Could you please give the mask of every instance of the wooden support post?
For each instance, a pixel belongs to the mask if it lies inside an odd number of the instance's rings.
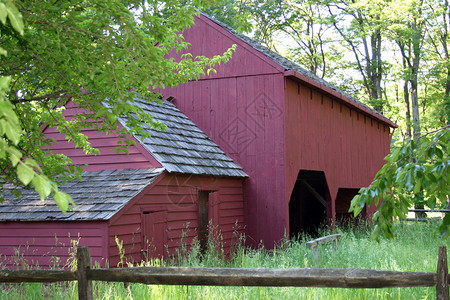
[[[91,263],[91,259],[89,249],[88,247],[77,247],[77,266],[78,288],[78,294],[80,300],[93,300],[93,294],[92,281],[88,280],[86,271],[91,269],[92,264]]]
[[[440,245],[439,250],[437,269],[437,273],[436,294],[436,299],[441,300],[449,300],[449,291],[448,274],[447,251],[446,247],[445,246],[441,246]]]
[[[326,202],[326,200],[310,185],[304,180],[300,180],[300,183],[304,185],[311,193],[325,208],[327,207]]]

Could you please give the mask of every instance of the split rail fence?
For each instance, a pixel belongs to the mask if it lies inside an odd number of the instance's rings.
[[[450,278],[448,274],[447,251],[445,246],[440,246],[439,251],[437,269],[437,273],[388,271],[361,269],[248,269],[214,268],[174,267],[139,267],[114,269],[98,268],[92,269],[90,253],[88,247],[78,247],[77,252],[78,263],[77,271],[55,270],[6,270],[0,271],[0,282],[14,283],[23,282],[47,282],[78,281],[78,291],[79,299],[94,299],[92,281],[102,281],[136,283],[163,285],[192,285],[215,286],[259,286],[282,287],[318,287],[341,288],[381,288],[404,287],[436,287],[436,299],[443,300],[449,300],[449,290]]]

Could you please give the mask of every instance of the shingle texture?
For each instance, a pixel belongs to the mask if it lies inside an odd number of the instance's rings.
[[[295,71],[312,79],[317,82],[339,93],[354,102],[365,107],[381,117],[387,118],[379,112],[361,102],[349,94],[345,92],[311,72],[305,69],[275,52],[264,46],[255,40],[242,34],[238,33],[231,27],[219,21],[213,17],[208,15],[209,14],[202,13],[202,15],[209,19],[249,45],[250,46],[263,54],[281,66],[286,70],[291,70]]]
[[[167,131],[161,131],[155,130],[146,125],[143,126],[152,136],[140,142],[168,172],[183,173],[201,175],[228,176],[239,177],[247,177],[247,174],[229,157],[203,132],[186,116],[173,104],[167,101],[161,103],[153,102],[148,102],[139,98],[135,98],[135,104],[154,117],[154,119],[159,121],[167,126]]]
[[[76,205],[73,210],[63,214],[53,199],[50,198],[44,201],[40,200],[39,196],[33,189],[27,190],[22,189],[23,196],[18,201],[15,196],[11,194],[12,184],[5,184],[3,188],[3,195],[6,200],[0,206],[0,221],[31,221],[62,220],[66,221],[85,220],[106,220],[110,218],[147,186],[151,183],[164,171],[161,167],[157,169],[136,169],[110,170],[83,172],[82,177],[82,181],[75,180],[59,187],[61,190],[71,195]]]

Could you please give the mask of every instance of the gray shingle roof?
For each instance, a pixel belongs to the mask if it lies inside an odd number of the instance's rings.
[[[152,129],[149,125],[144,125],[144,129],[150,133],[151,137],[144,139],[141,143],[168,172],[183,173],[201,175],[228,176],[239,177],[247,177],[248,175],[229,157],[202,131],[186,116],[173,104],[167,101],[161,103],[153,102],[148,102],[139,98],[135,98],[135,104],[154,117],[154,119],[159,121],[169,128],[165,131],[160,131]]]
[[[71,195],[76,205],[73,210],[64,215],[51,197],[45,201],[41,201],[38,194],[32,189],[27,190],[22,189],[23,196],[18,201],[15,196],[11,194],[12,184],[5,184],[3,187],[3,195],[5,200],[0,206],[0,221],[39,221],[50,220],[61,221],[90,220],[106,220],[110,218],[128,203],[132,199],[147,186],[151,183],[164,171],[161,167],[157,169],[136,169],[110,170],[82,172],[83,181],[75,180],[59,187],[61,190]]]
[[[354,102],[368,109],[374,113],[385,119],[388,119],[379,112],[361,102],[354,97],[347,93],[330,83],[311,72],[305,69],[293,62],[275,52],[264,46],[255,40],[242,34],[238,33],[232,28],[224,23],[207,14],[202,12],[202,15],[215,23],[229,32],[233,35],[246,43],[250,46],[271,59],[282,67],[286,70],[292,70],[297,72],[310,78],[326,87],[330,88]]]

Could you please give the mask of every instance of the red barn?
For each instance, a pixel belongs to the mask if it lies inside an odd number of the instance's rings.
[[[138,99],[137,104],[168,126],[168,131],[160,132],[147,128],[153,136],[141,142],[135,137],[136,145],[129,147],[129,155],[118,154],[110,148],[117,144],[118,137],[85,129],[91,143],[103,153],[98,156],[87,156],[70,144],[53,128],[46,128],[44,133],[60,142],[52,147],[55,152],[67,154],[77,164],[89,163],[82,182],[70,182],[62,188],[71,194],[77,204],[73,212],[63,215],[51,199],[41,203],[35,193],[27,192],[19,204],[5,187],[7,201],[0,205],[0,254],[10,256],[17,252],[30,263],[39,259],[41,265],[49,264],[56,255],[67,259],[67,248],[55,247],[79,239],[80,245],[90,245],[94,259],[101,262],[108,260],[113,267],[120,260],[115,238],[122,240],[129,261],[138,261],[145,257],[166,254],[173,254],[180,243],[182,233],[189,225],[188,244],[196,234],[203,240],[209,218],[221,230],[226,250],[233,241],[233,231],[242,232],[244,226],[249,241],[256,245],[262,241],[269,248],[286,234],[293,236],[304,231],[313,233],[321,223],[347,218],[350,201],[360,188],[368,185],[382,165],[390,145],[390,128],[397,127],[391,121],[330,84],[246,37],[238,34],[226,26],[202,14],[196,21],[196,25],[185,32],[183,37],[192,44],[188,51],[195,55],[213,56],[236,44],[237,48],[231,60],[217,69],[217,74],[162,91],[166,97],[172,96],[174,104],[166,102],[162,105],[150,104]],[[73,115],[77,108],[68,106],[66,117]],[[370,215],[374,208],[365,211]],[[48,261],[40,259],[45,254]]]
[[[90,163],[83,175],[83,181],[71,181],[60,188],[71,195],[76,205],[73,210],[64,215],[52,199],[41,201],[33,190],[21,190],[24,194],[19,202],[11,193],[14,187],[8,184],[3,187],[5,202],[0,205],[0,263],[9,267],[20,266],[23,262],[29,265],[64,265],[70,257],[70,250],[74,242],[90,247],[93,260],[103,265],[107,262],[114,267],[120,260],[116,238],[123,243],[127,262],[138,262],[149,257],[173,255],[180,246],[182,235],[185,243],[190,243],[195,235],[200,238],[200,246],[204,247],[208,223],[212,223],[222,234],[225,253],[229,250],[234,238],[234,234],[243,232],[244,220],[242,184],[247,175],[207,136],[172,104],[166,101],[162,104],[150,103],[137,98],[135,103],[168,127],[168,131],[157,131],[146,127],[152,136],[141,141],[133,137],[136,144],[128,149],[130,154],[118,153],[110,148],[117,145],[117,135],[106,135],[87,128],[83,131],[89,138],[92,145],[101,151],[101,156],[85,155],[81,149],[77,149],[53,128],[45,128],[46,135],[59,141],[51,147],[54,152],[67,154],[77,164]],[[70,102],[64,115],[69,118],[77,111]]]
[[[348,217],[350,201],[360,188],[370,184],[374,176],[383,164],[383,159],[390,151],[390,129],[397,126],[390,120],[318,77],[248,38],[235,32],[223,24],[205,15],[201,15],[196,21],[196,25],[184,32],[185,40],[192,44],[188,50],[194,57],[200,55],[211,56],[225,51],[235,43],[237,48],[231,60],[217,69],[217,73],[161,92],[166,96],[172,96],[176,106],[192,120],[236,162],[243,168],[250,178],[244,183],[245,217],[248,238],[257,244],[262,240],[269,248],[286,233],[292,236],[303,231],[313,233],[321,223]],[[372,213],[374,208],[369,208],[367,212]],[[182,53],[173,55],[178,58]]]

